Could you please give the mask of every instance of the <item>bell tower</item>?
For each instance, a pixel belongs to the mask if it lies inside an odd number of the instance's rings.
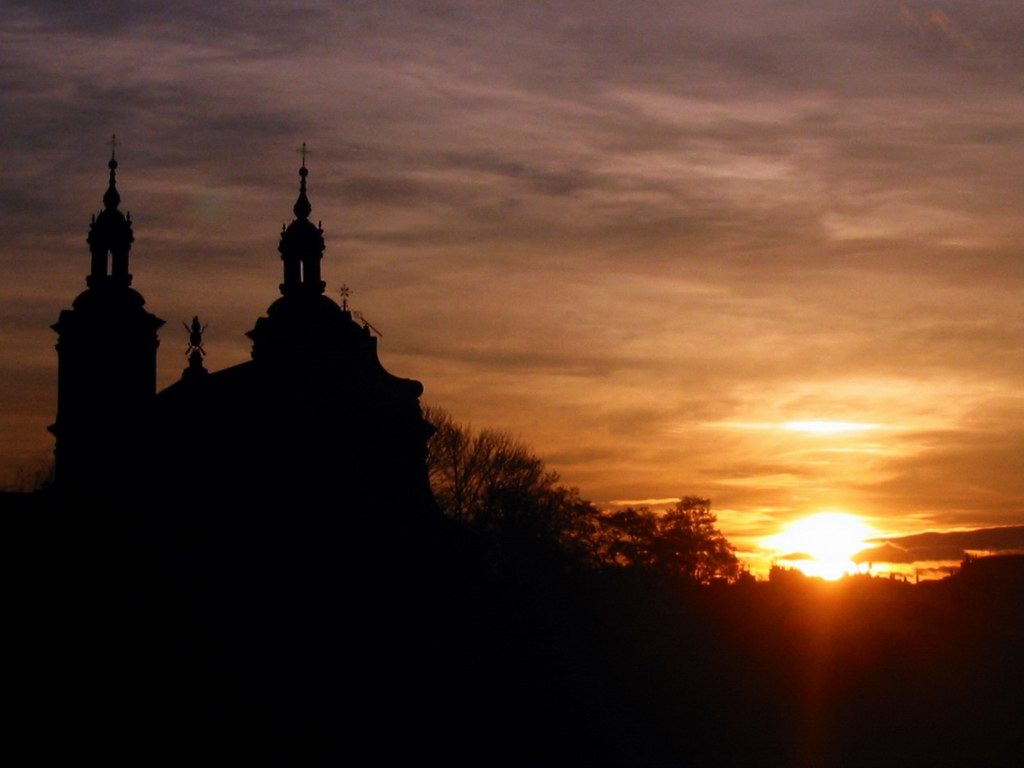
[[[117,486],[121,459],[131,449],[125,432],[133,417],[152,402],[156,389],[157,331],[165,322],[144,309],[145,299],[130,286],[129,257],[134,239],[131,218],[119,210],[120,196],[116,186],[116,140],[112,140],[108,187],[103,197],[103,210],[92,219],[87,240],[91,254],[90,271],[86,279],[86,290],[75,299],[71,309],[63,310],[53,328],[57,333],[58,374],[57,417],[50,430],[55,435],[55,479],[59,492],[102,496]]]
[[[283,265],[283,281],[279,286],[281,297],[270,306],[266,317],[258,319],[254,328],[247,334],[253,341],[253,360],[292,370],[319,366],[349,364],[352,357],[376,360],[376,342],[369,332],[354,322],[349,311],[340,307],[325,294],[326,282],[322,279],[321,264],[325,249],[324,230],[320,224],[314,225],[310,218],[312,208],[307,192],[306,147],[302,147],[303,162],[299,170],[299,193],[292,209],[295,217],[291,223],[283,227],[278,248]]]
[[[283,227],[279,248],[284,268],[284,281],[279,288],[284,296],[301,295],[317,296],[324,293],[326,284],[321,279],[321,261],[325,247],[322,227],[313,225],[309,218],[312,208],[308,198],[306,180],[308,173],[305,163],[306,147],[304,142],[302,149],[303,162],[299,171],[300,181],[299,195],[293,207],[293,211],[296,217],[288,227]]]

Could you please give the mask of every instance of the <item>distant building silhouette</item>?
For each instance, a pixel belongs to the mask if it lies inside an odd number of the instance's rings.
[[[160,393],[155,392],[157,332],[164,322],[143,309],[144,299],[132,286],[127,261],[133,239],[131,220],[120,212],[115,173],[118,164],[112,155],[104,210],[93,221],[88,239],[93,259],[86,289],[53,327],[58,332],[58,415],[52,430],[56,437],[56,487],[61,494],[125,495],[134,501],[157,499],[180,508],[222,508],[243,500],[276,509],[298,505],[344,510],[386,508],[412,513],[435,509],[426,472],[426,446],[433,429],[424,419],[420,408],[421,383],[389,374],[379,362],[376,337],[344,307],[326,296],[320,268],[325,246],[322,226],[312,224],[304,159],[293,221],[282,231],[279,248],[284,270],[279,297],[248,333],[253,342],[251,361],[217,372],[205,371],[202,326],[197,316],[189,327],[188,364],[181,379]]]

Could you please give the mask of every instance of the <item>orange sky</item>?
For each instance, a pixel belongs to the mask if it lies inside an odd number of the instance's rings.
[[[354,306],[382,331],[382,360],[394,373],[423,380],[426,402],[449,409],[460,421],[508,430],[532,446],[586,496],[604,504],[693,494],[711,497],[725,532],[744,547],[795,517],[832,509],[866,516],[884,533],[1024,523],[1024,220],[1021,202],[1024,135],[1024,9],[1008,3],[652,2],[636,6],[614,2],[308,3],[302,12],[266,11],[261,3],[181,4],[173,13],[146,1],[78,11],[56,2],[8,3],[0,13],[0,129],[6,152],[0,187],[0,344],[0,477],[46,458],[55,406],[55,336],[48,327],[84,286],[88,217],[100,209],[110,132],[120,136],[120,190],[136,224],[132,271],[151,311],[166,319],[159,365],[162,386],[180,375],[187,339],[179,323],[197,313],[207,323],[208,368],[222,368],[247,358],[246,332],[274,298],[280,278],[276,239],[294,201],[298,144],[310,142],[310,196],[328,242],[324,271],[332,296],[347,282]],[[822,422],[848,422],[850,429],[820,430]]]

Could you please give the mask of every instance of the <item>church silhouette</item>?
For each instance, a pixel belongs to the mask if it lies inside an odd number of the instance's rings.
[[[58,403],[56,423],[50,428],[56,438],[55,486],[65,497],[159,499],[186,505],[258,500],[259,505],[315,506],[343,516],[383,505],[413,516],[434,511],[426,468],[426,446],[433,429],[423,418],[419,402],[421,383],[391,375],[379,362],[376,338],[369,327],[356,321],[344,300],[342,307],[326,295],[320,269],[325,247],[323,228],[312,223],[304,155],[293,221],[281,231],[279,249],[284,271],[279,296],[247,334],[252,341],[252,360],[211,374],[203,366],[202,326],[195,317],[190,330],[189,364],[180,380],[161,392],[155,391],[158,332],[165,322],[146,310],[143,296],[132,287],[129,259],[134,238],[131,218],[119,211],[120,197],[116,184],[117,160],[112,154],[103,211],[93,218],[88,237],[92,265],[84,290],[53,326],[58,335]]]
[[[403,753],[408,745],[383,743],[396,718],[423,744],[436,737],[427,709],[443,685],[436,670],[450,654],[439,632],[450,623],[451,528],[432,498],[427,469],[427,443],[433,432],[420,407],[421,383],[389,374],[378,359],[377,338],[349,309],[326,296],[320,266],[325,248],[323,228],[312,223],[304,157],[293,219],[281,232],[279,250],[284,272],[278,296],[251,329],[252,359],[224,370],[206,371],[200,318],[189,324],[188,364],[179,381],[157,392],[156,363],[162,320],[147,310],[128,267],[134,236],[131,218],[120,211],[116,158],[111,154],[108,187],[88,233],[91,263],[85,289],[56,322],[58,363],[55,485],[36,524],[54,528],[44,551],[54,583],[39,587],[53,605],[52,685],[63,692],[56,721],[79,754],[101,752],[114,764],[150,765],[216,761],[232,764],[317,764],[337,761],[353,743],[377,742],[380,755]]]

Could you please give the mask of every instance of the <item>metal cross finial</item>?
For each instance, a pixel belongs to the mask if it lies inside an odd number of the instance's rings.
[[[307,154],[311,154],[311,151],[307,149],[306,142],[303,142],[301,148],[296,151],[301,155],[302,159],[302,167],[305,167]]]
[[[350,288],[344,283],[339,290],[340,295],[342,300],[342,310],[348,310],[348,298],[351,292]]]
[[[116,134],[112,134],[112,137],[110,141],[111,150],[111,158],[112,160],[116,159],[116,149],[117,143],[116,138]]]

